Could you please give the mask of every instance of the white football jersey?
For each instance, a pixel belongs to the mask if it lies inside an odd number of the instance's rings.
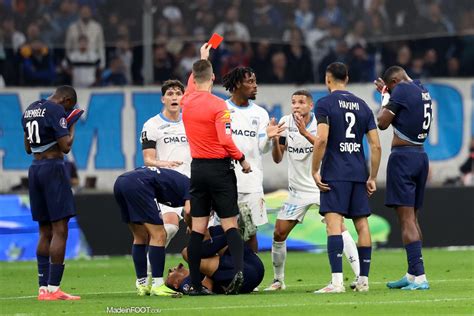
[[[287,115],[280,118],[280,123],[284,121],[287,128],[283,133],[282,136],[286,137],[286,141],[288,158],[288,169],[289,191],[292,196],[299,199],[303,199],[314,198],[316,193],[319,197],[320,192],[312,176],[312,166],[313,146],[304,136],[300,134],[297,126],[292,115]],[[314,136],[317,132],[317,122],[313,113],[311,113],[311,120],[306,127],[307,131]]]
[[[263,192],[263,171],[262,154],[268,152],[271,147],[271,142],[268,141],[266,131],[269,121],[269,116],[266,110],[249,100],[249,107],[242,107],[235,105],[229,98],[226,102],[228,107],[231,112],[231,117],[232,139],[241,152],[245,154],[246,159],[250,164],[252,169],[251,173],[246,174],[241,171],[241,166],[237,163],[235,170],[237,181],[238,193],[250,193]]]
[[[180,166],[172,169],[190,177],[190,169],[191,157],[190,150],[183,122],[181,116],[179,121],[175,122],[168,119],[161,113],[149,119],[144,125],[142,130],[140,140],[142,144],[145,141],[151,141],[156,142],[156,159],[166,161],[181,161],[184,163]]]

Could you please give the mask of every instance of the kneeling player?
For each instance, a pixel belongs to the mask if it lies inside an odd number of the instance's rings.
[[[163,281],[163,273],[165,261],[165,251],[166,233],[163,226],[162,216],[158,204],[159,203],[175,207],[184,206],[186,210],[190,207],[189,178],[175,171],[166,169],[160,169],[153,167],[142,167],[120,175],[114,184],[114,192],[115,198],[121,208],[122,220],[127,223],[134,237],[132,253],[137,279],[136,284],[138,296],[150,295],[165,296],[180,296],[180,294],[166,287]],[[152,284],[149,284],[147,276],[147,246],[152,272]]]
[[[220,226],[213,228],[221,233],[213,234],[212,239],[207,240],[202,243],[202,258],[200,266],[200,271],[204,276],[202,283],[204,287],[216,294],[228,294],[227,290],[235,275],[235,270],[232,258],[227,246],[227,239]],[[248,246],[244,244],[244,267],[243,272],[245,277],[239,293],[251,293],[261,282],[264,276],[264,265],[255,252]],[[168,276],[166,280],[166,285],[174,290],[187,294],[191,286],[191,281],[188,270],[181,264],[169,270]],[[187,260],[187,247],[182,252],[184,260]]]

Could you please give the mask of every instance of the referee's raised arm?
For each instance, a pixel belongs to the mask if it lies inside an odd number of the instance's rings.
[[[237,295],[243,282],[243,242],[238,229],[237,220],[238,212],[236,178],[233,167],[232,160],[238,160],[246,173],[251,172],[250,164],[245,160],[245,155],[237,148],[232,139],[230,115],[224,100],[211,94],[214,78],[212,66],[208,59],[211,46],[206,43],[200,48],[201,60],[194,62],[192,71],[185,94],[181,100],[182,116],[190,148],[192,158],[191,169],[191,204],[192,230],[188,247],[188,259],[193,290],[188,294],[193,295],[207,295],[212,294],[202,286],[200,277],[201,245],[207,227],[212,204],[213,209],[221,219],[222,226],[225,232],[229,248],[233,259],[235,274],[233,279],[226,288],[226,293]]]

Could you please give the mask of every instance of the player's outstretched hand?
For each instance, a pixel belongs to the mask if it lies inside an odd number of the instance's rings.
[[[325,192],[329,191],[331,190],[328,184],[322,182],[321,174],[317,173],[312,175],[314,179],[316,184],[320,190],[320,191]]]
[[[244,160],[240,162],[242,169],[242,170],[244,173],[248,173],[252,172],[251,165],[245,160]]]
[[[201,46],[200,51],[200,55],[202,60],[207,60],[209,58],[210,50],[212,47],[213,46],[207,43],[205,43]]]
[[[369,197],[376,191],[376,184],[375,180],[371,179],[369,179],[366,183],[367,192]]]
[[[374,79],[374,83],[376,87],[377,91],[381,92],[379,93],[384,93],[384,86],[386,90],[386,87],[385,82],[380,77],[375,80]]]
[[[283,122],[279,124],[277,123],[275,118],[273,117],[270,121],[268,125],[266,130],[267,136],[269,139],[273,139],[274,137],[281,136],[281,134],[285,129],[286,131],[286,126],[284,126],[285,122]]]
[[[178,167],[184,163],[181,161],[158,161],[157,165],[161,168],[174,168]]]

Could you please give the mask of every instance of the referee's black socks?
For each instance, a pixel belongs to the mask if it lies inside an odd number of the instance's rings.
[[[229,228],[225,233],[230,253],[234,264],[235,272],[243,271],[243,256],[244,246],[242,238],[237,228]]]
[[[188,254],[188,260],[190,272],[191,281],[192,285],[195,290],[200,290],[202,286],[200,273],[201,251],[201,245],[204,235],[194,231],[191,232],[191,233],[187,250]]]

